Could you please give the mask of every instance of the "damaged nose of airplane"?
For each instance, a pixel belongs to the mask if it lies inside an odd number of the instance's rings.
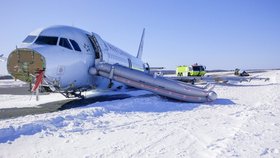
[[[44,71],[46,67],[45,66],[45,58],[40,54],[34,50],[25,48],[21,48],[14,50],[9,56],[7,60],[7,69],[9,73],[17,79],[22,80],[20,81],[31,82],[32,80],[32,76],[36,76],[36,74],[40,71]]]

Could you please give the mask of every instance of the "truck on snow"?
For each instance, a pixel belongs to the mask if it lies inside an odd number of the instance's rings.
[[[194,64],[190,66],[184,66],[186,65],[181,66],[177,66],[176,71],[176,75],[179,76],[204,76],[206,73],[206,67],[202,65],[198,65],[197,63],[195,64]]]

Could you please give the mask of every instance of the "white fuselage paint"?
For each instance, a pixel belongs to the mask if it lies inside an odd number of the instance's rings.
[[[99,89],[103,89],[107,88],[110,81],[108,79],[98,76],[91,75],[89,72],[89,69],[99,62],[103,62],[111,64],[118,64],[135,69],[139,70],[144,71],[144,64],[141,59],[135,57],[125,52],[100,38],[100,36],[94,33],[90,33],[86,31],[76,28],[68,26],[55,26],[47,28],[39,29],[29,34],[36,37],[32,42],[28,43],[23,42],[19,48],[26,48],[31,49],[37,52],[42,55],[45,59],[46,65],[45,76],[48,81],[53,84],[58,86],[60,91],[75,90],[85,90],[93,88]],[[34,43],[39,36],[43,36],[58,37],[58,41],[56,45],[43,45]],[[76,41],[80,47],[81,51],[75,51],[71,43],[72,50],[58,45],[61,38],[71,39]],[[101,53],[102,59],[96,59],[95,51],[91,41],[88,36],[94,36],[99,44],[102,54]],[[121,85],[118,83],[114,83],[115,87]]]

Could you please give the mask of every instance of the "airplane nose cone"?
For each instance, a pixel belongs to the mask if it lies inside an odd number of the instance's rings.
[[[7,68],[9,73],[17,79],[22,80],[20,81],[31,82],[32,80],[32,76],[36,76],[36,74],[40,71],[45,70],[45,58],[40,54],[34,50],[25,48],[21,48],[14,50],[9,56],[7,60]]]

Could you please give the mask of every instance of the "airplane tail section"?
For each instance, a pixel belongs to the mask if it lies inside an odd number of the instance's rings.
[[[137,57],[137,58],[141,59],[142,57],[143,48],[144,42],[145,29],[144,27],[141,39],[139,46]]]

